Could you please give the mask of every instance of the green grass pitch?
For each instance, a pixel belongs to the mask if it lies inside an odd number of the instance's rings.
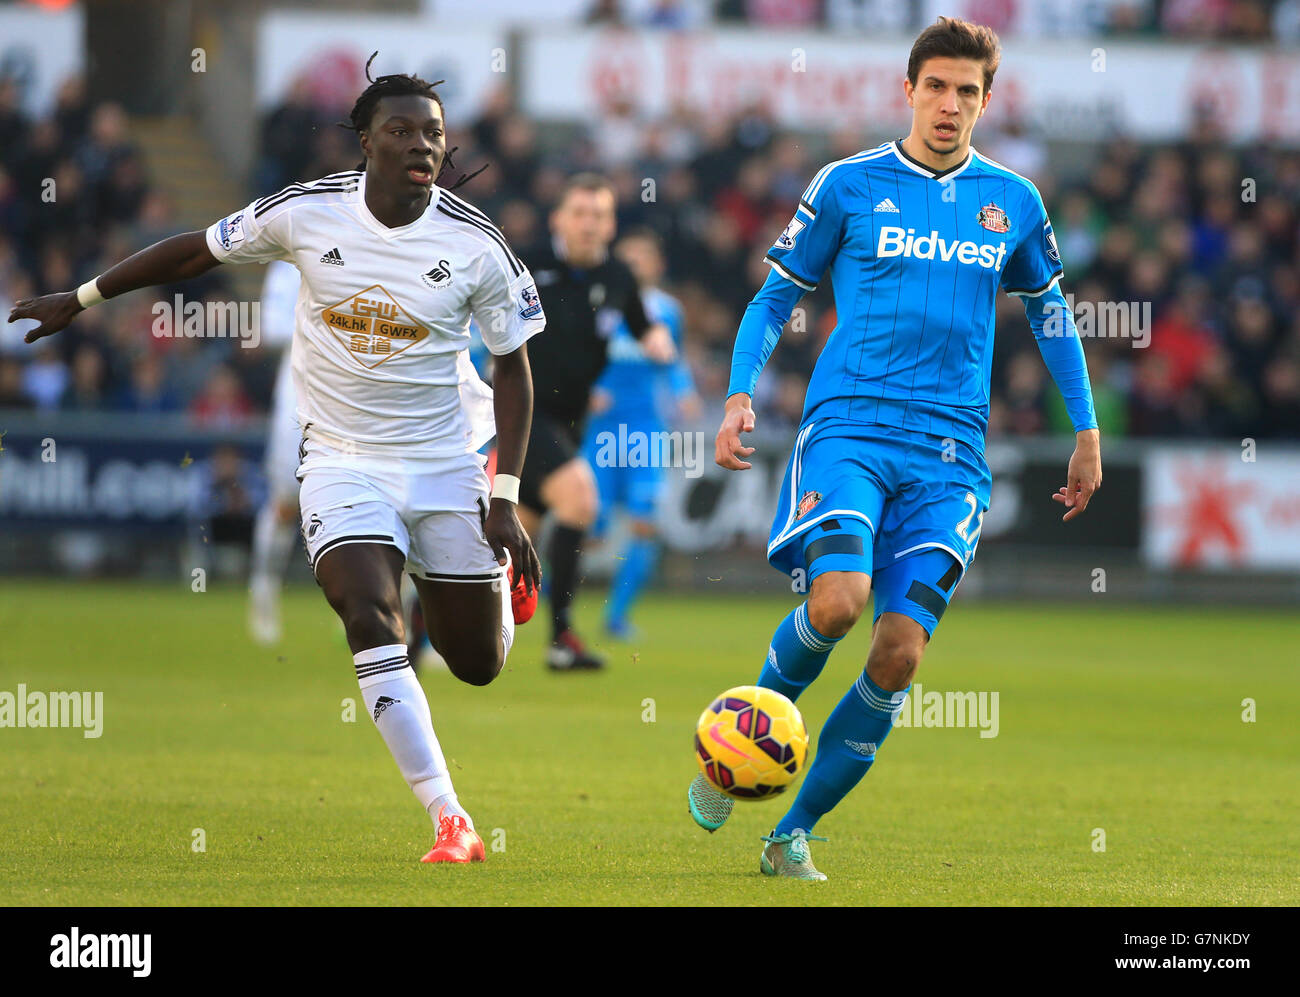
[[[817,828],[830,839],[812,850],[829,883],[776,882],[758,873],[760,840],[784,809],[781,800],[739,804],[729,824],[710,837],[687,818],[684,789],[695,771],[690,738],[697,715],[717,691],[754,681],[770,632],[793,601],[694,594],[651,598],[638,615],[645,637],[634,645],[607,644],[613,668],[603,675],[550,675],[541,666],[543,620],[524,626],[504,675],[482,690],[433,672],[423,680],[456,784],[490,850],[485,865],[431,868],[418,863],[433,833],[364,711],[339,629],[318,591],[303,586],[285,594],[286,642],[278,651],[257,650],[245,636],[243,591],[123,584],[0,582],[0,690],[103,690],[105,727],[99,740],[74,729],[0,729],[0,902],[9,905],[435,905],[683,904],[1022,905],[1267,905],[1299,903],[1300,700],[1293,614],[1111,606],[1100,595],[1076,607],[1002,606],[957,600],[917,675],[926,690],[998,691],[1000,731],[986,740],[974,729],[895,729],[863,784]],[[865,660],[868,627],[847,637],[800,704],[814,734]],[[601,594],[592,592],[580,617],[593,632]],[[356,722],[342,721],[345,699],[358,701]],[[1242,722],[1244,699],[1256,703],[1256,722]],[[194,829],[202,829],[207,850],[193,851]]]

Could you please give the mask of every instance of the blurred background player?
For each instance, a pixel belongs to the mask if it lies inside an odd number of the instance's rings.
[[[676,356],[670,331],[648,320],[634,274],[608,251],[616,229],[614,190],[605,178],[584,172],[568,180],[550,217],[550,242],[522,255],[533,273],[547,318],[547,334],[536,341],[530,353],[534,393],[533,423],[521,478],[519,514],[526,531],[535,538],[547,510],[552,516],[546,575],[553,636],[545,661],[555,671],[602,669],[604,660],[589,650],[573,629],[569,611],[580,583],[580,560],[583,537],[596,518],[599,502],[594,475],[580,449],[592,388],[607,364],[609,342],[622,322],[653,362],[668,363]]]
[[[603,440],[624,438],[658,440],[669,424],[693,421],[702,412],[690,370],[681,353],[683,342],[683,314],[680,302],[659,287],[665,272],[661,242],[652,230],[643,228],[624,234],[615,247],[615,256],[628,265],[637,279],[648,318],[670,330],[678,355],[670,364],[649,361],[642,346],[622,323],[609,344],[609,364],[593,389],[584,452],[595,476],[600,508],[591,534],[598,538],[608,535],[614,511],[622,509],[627,515],[628,541],[615,559],[616,566],[605,611],[605,631],[623,640],[636,635],[628,616],[640,593],[653,577],[659,554],[655,511],[664,483],[664,469],[653,462],[609,461],[601,458]]]
[[[190,524],[192,561],[218,577],[238,577],[246,572],[257,509],[265,500],[264,480],[257,465],[245,457],[238,447],[224,443],[215,447],[211,454],[195,463],[191,497]]]
[[[302,433],[297,416],[297,404],[292,373],[292,344],[301,277],[295,265],[278,259],[267,265],[260,306],[260,333],[264,347],[280,350],[264,463],[267,482],[267,499],[258,510],[254,526],[249,589],[249,627],[252,638],[263,646],[277,644],[281,637],[280,592],[291,555],[299,538],[298,479]]]

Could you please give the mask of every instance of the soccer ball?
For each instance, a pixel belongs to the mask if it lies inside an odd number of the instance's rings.
[[[794,782],[806,759],[808,740],[807,730],[801,715],[794,703],[776,691],[755,686],[741,686],[723,692],[701,713],[694,738],[697,761],[704,776],[719,791],[737,799],[759,799],[780,794]]]

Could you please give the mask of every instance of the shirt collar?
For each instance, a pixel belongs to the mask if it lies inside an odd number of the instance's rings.
[[[376,218],[367,206],[365,199],[367,173],[363,170],[357,189],[357,210],[362,223],[385,239],[397,238],[416,230],[424,223],[441,199],[441,189],[435,183],[432,187],[429,201],[423,213],[413,221],[403,226],[389,227]]]
[[[945,169],[937,171],[933,168],[915,159],[906,153],[902,147],[902,139],[896,139],[890,144],[896,155],[904,164],[914,171],[930,178],[942,181],[947,181],[962,171],[972,162],[974,155],[974,150],[973,146],[968,147],[968,153],[964,160]]]

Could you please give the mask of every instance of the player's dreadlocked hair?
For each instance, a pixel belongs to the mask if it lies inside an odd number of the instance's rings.
[[[445,107],[435,88],[446,81],[440,80],[432,83],[412,74],[388,74],[375,79],[370,76],[370,66],[378,55],[376,50],[366,63],[365,74],[370,84],[359,96],[350,114],[350,122],[338,122],[339,126],[357,133],[368,130],[376,107],[382,98],[392,96],[417,96],[429,98],[436,102],[445,120]],[[441,168],[435,182],[449,169],[455,170],[452,155],[460,148],[456,146],[445,151]],[[449,189],[456,189],[487,168],[487,163],[471,174],[463,174]],[[356,169],[365,170],[364,159]]]

